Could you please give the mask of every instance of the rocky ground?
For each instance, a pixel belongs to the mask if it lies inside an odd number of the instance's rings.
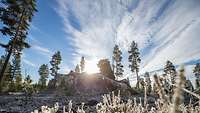
[[[120,94],[124,95],[125,96],[121,98],[126,102],[128,98],[133,100],[135,96],[136,98],[137,98],[139,103],[139,98],[140,96],[143,100],[144,95],[140,94],[135,91],[131,89],[129,85],[127,85],[126,81],[121,81],[119,82],[111,79],[103,75],[98,73],[93,76],[91,76],[84,74],[71,73],[67,75],[62,75],[57,77],[49,82],[48,89],[44,91],[39,94],[35,94],[27,99],[24,95],[19,95],[14,94],[8,95],[0,95],[0,113],[29,113],[35,110],[36,109],[40,109],[42,105],[43,106],[47,106],[51,107],[52,106],[57,102],[58,102],[61,110],[64,105],[68,106],[69,101],[72,100],[73,105],[73,109],[77,109],[78,106],[81,106],[82,101],[85,105],[84,109],[87,113],[94,112],[96,108],[96,104],[102,101],[102,94],[108,93],[112,91],[116,91],[120,90]],[[156,99],[152,97],[154,96],[148,96],[149,100],[150,100],[149,103],[154,103]],[[66,95],[70,95],[72,94],[77,96],[64,96]],[[134,96],[130,96],[130,95],[134,95]]]
[[[59,104],[59,106],[67,106],[70,100],[72,100],[73,106],[74,109],[76,109],[79,105],[80,107],[82,102],[86,103],[84,109],[88,112],[86,113],[91,113],[95,111],[95,107],[97,103],[102,101],[102,97],[101,95],[91,96],[64,96],[60,97],[58,96],[36,95],[33,96],[28,98],[28,100],[25,96],[15,95],[1,95],[0,98],[0,113],[29,113],[34,110],[36,109],[40,109],[40,107],[44,105],[47,106],[53,106],[57,101]],[[144,97],[141,95],[137,95],[133,96],[127,97],[123,97],[124,102],[125,100],[126,102],[127,98],[133,99],[135,97],[137,97],[139,100],[139,97]],[[154,103],[155,99],[156,98],[150,97],[149,98],[149,103]],[[60,107],[60,112],[62,109],[62,107]]]

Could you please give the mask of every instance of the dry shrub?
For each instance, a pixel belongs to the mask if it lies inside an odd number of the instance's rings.
[[[169,99],[169,96],[166,95],[160,82],[160,78],[156,75],[154,76],[156,85],[157,85],[158,89],[159,99],[156,100],[154,104],[155,104],[155,107],[149,106],[147,100],[146,90],[146,86],[145,84],[144,98],[144,102],[141,101],[141,97],[139,103],[136,102],[136,98],[135,97],[134,100],[127,99],[129,100],[127,102],[123,102],[122,98],[121,100],[120,92],[115,96],[113,91],[112,94],[107,94],[102,96],[103,98],[102,102],[98,103],[96,106],[96,113],[200,113],[200,101],[198,101],[197,105],[193,106],[193,104],[189,103],[188,105],[184,105],[182,102],[182,95],[183,91],[184,91],[194,96],[199,99],[200,99],[199,95],[184,88],[185,79],[184,70],[182,69],[179,74],[178,80],[180,80],[173,86],[175,86],[173,98],[172,103]],[[57,112],[59,107],[57,102],[54,107],[50,108],[42,106],[41,110],[43,111],[39,112],[36,109],[33,113],[55,113]],[[63,113],[75,113],[75,112],[72,111],[72,103],[70,100],[68,107],[68,111],[67,112],[64,105],[63,109]],[[76,113],[80,113],[85,113],[84,109],[84,104],[76,109]],[[143,105],[141,104],[144,103]]]

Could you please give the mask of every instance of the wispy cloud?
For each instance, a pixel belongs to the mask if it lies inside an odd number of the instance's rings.
[[[32,30],[41,32],[41,30],[33,24],[31,24],[30,29],[32,29]]]
[[[32,49],[38,53],[44,56],[49,57],[51,56],[53,52],[51,52],[48,48],[43,46],[44,44],[40,41],[42,40],[37,39],[34,35],[30,34],[29,33],[29,37],[31,45],[31,49]],[[45,33],[33,24],[31,24],[31,29],[34,31],[38,31],[36,32],[41,34],[41,36],[47,36],[49,35]]]
[[[33,67],[37,67],[37,65],[31,61],[24,58],[23,59],[22,61],[26,64]]]
[[[33,36],[34,35],[29,34],[29,38],[31,43],[36,44],[41,44],[41,42]]]
[[[32,45],[32,48],[35,50],[37,50],[35,51],[47,57],[49,57],[54,53],[47,48],[37,45]]]
[[[43,31],[37,26],[32,23],[30,27],[31,30],[34,31],[35,31],[39,34],[46,37],[51,37],[49,34]]]
[[[36,52],[47,57],[50,57],[52,54],[52,52],[47,48],[42,45],[44,45],[39,39],[35,38],[35,36],[31,34],[29,34],[29,37],[31,45],[31,49],[35,50]],[[45,33],[39,29],[39,28],[32,24],[31,25],[31,29],[40,33],[44,35],[46,35],[46,33]]]
[[[176,64],[180,64],[196,59],[200,58],[200,43],[199,45],[200,40],[199,35],[200,27],[200,2],[197,0],[162,0],[158,2],[157,0],[122,0],[118,1],[114,0],[100,0],[102,1],[94,0],[93,1],[87,0],[57,0],[58,5],[57,10],[58,14],[62,17],[65,28],[64,28],[68,38],[70,34],[73,45],[74,45],[76,54],[75,55],[74,62],[78,62],[81,55],[86,56],[87,59],[91,61],[95,59],[106,58],[111,58],[112,53],[112,49],[115,43],[119,44],[125,56],[127,56],[127,50],[129,45],[132,40],[135,40],[139,45],[142,54],[142,58],[141,73],[147,71],[151,71],[156,70],[162,68],[166,60],[172,60]],[[125,60],[124,63],[128,64]]]

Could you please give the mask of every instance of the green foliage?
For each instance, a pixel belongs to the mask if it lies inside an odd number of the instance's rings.
[[[85,66],[85,58],[82,56],[80,63],[80,71],[83,72],[84,72]]]
[[[2,0],[0,3],[6,7],[1,7],[0,12],[0,19],[3,23],[3,27],[0,29],[2,34],[4,35],[8,35],[12,37],[13,38],[20,38],[20,39],[16,41],[22,41],[21,39],[24,38],[26,37],[28,28],[29,26],[29,22],[31,21],[35,11],[37,11],[36,8],[36,1],[34,0]]]
[[[132,72],[139,72],[139,64],[141,61],[140,56],[138,55],[140,55],[138,47],[136,42],[134,40],[131,44],[129,51],[128,50],[129,56],[129,63],[130,61],[129,67],[130,67]]]
[[[62,59],[61,56],[60,51],[57,51],[52,57],[51,61],[50,62],[50,63],[52,67],[50,68],[51,72],[51,75],[55,77],[58,73],[58,71],[60,68],[59,69],[59,64],[60,64]]]
[[[109,78],[113,79],[114,81],[115,77],[111,68],[111,67],[110,63],[108,59],[102,59],[98,62],[97,66],[101,69],[100,70],[101,73]]]
[[[9,92],[14,92],[15,90],[15,83],[13,79],[11,82],[10,80],[9,88]]]
[[[200,81],[197,79],[195,80],[196,88],[200,88]]]
[[[38,84],[39,85],[41,90],[46,88],[46,84],[49,73],[49,69],[47,64],[42,64],[39,69],[38,72],[40,76],[40,78]]]
[[[114,66],[113,71],[116,77],[119,77],[123,75],[124,69],[123,71],[123,66],[121,62],[122,60],[122,54],[121,50],[120,50],[118,45],[116,45],[114,46],[113,55],[113,60],[115,63],[115,67],[114,64],[112,65]]]
[[[40,86],[40,84],[39,86],[36,82],[35,84],[32,84],[33,90],[34,94],[35,93],[39,92],[40,88],[41,90]]]
[[[140,86],[138,88],[142,90],[144,90],[145,86],[145,82],[143,78],[139,78],[139,82],[136,82],[139,84],[135,86]]]
[[[30,97],[34,91],[33,85],[30,83],[32,83],[32,79],[31,79],[30,75],[29,75],[25,77],[23,85],[23,91],[25,92],[26,96],[26,102],[29,97],[30,99]]]
[[[12,67],[10,61],[7,66],[4,74],[5,76],[3,78],[2,82],[0,86],[0,92],[6,92],[10,90],[11,87],[12,89],[11,85],[13,82],[13,77],[11,73],[11,69]],[[0,61],[0,70],[1,70],[3,65],[5,61],[5,56],[1,56]]]
[[[3,77],[7,79],[5,80],[9,80],[13,79],[14,76],[11,75],[11,71],[12,67],[11,63],[9,62],[6,68],[6,70],[4,74],[6,75]],[[5,61],[6,57],[3,55],[2,57],[1,55],[0,62],[0,71]]]
[[[132,72],[135,72],[137,77],[137,83],[139,80],[139,74],[138,76],[139,68],[139,63],[141,62],[140,55],[137,43],[134,41],[132,41],[132,42],[129,49],[128,54],[129,52],[129,58],[128,59],[130,63],[129,66]]]
[[[29,74],[28,76],[26,76],[25,80],[24,78],[24,83],[28,85],[30,85],[32,82],[32,80]]]
[[[152,89],[151,83],[153,83],[151,81],[149,72],[146,72],[144,76],[145,77],[145,81],[147,89],[147,94],[150,94]]]
[[[23,86],[22,81],[21,66],[21,58],[20,54],[15,54],[13,59],[12,60],[12,66],[11,73],[14,78],[15,76],[15,91],[22,91],[22,84]]]
[[[185,88],[190,91],[194,91],[194,88],[190,80],[186,80],[185,84]]]
[[[196,78],[200,78],[200,63],[197,63],[194,68],[193,70],[193,74],[194,73]]]
[[[12,53],[19,54],[20,54],[23,49],[26,48],[30,47],[28,43],[25,40],[27,36],[29,26],[35,11],[37,11],[36,8],[36,1],[34,0],[2,0],[1,3],[2,7],[0,9],[0,20],[2,23],[2,27],[0,30],[2,34],[8,36],[10,39],[8,45],[2,44],[1,43],[8,53],[4,64],[1,70],[0,76],[0,80],[2,80],[3,77],[8,63],[9,63],[9,60],[12,54]]]
[[[15,77],[21,75],[21,55],[19,54],[15,54],[12,60],[12,64],[11,73],[13,77]]]
[[[15,91],[22,91],[23,86],[22,81],[22,75],[20,74],[18,75],[16,75],[15,80]]]
[[[171,81],[172,82],[170,83],[175,84],[176,70],[175,66],[173,64],[171,61],[167,61],[165,66],[164,69],[164,73],[167,77],[169,74]]]

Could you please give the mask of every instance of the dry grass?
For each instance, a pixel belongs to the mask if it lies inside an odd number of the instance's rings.
[[[175,84],[174,93],[172,100],[170,100],[168,96],[165,93],[160,81],[159,77],[156,75],[154,76],[155,82],[158,88],[159,99],[156,100],[154,104],[155,104],[155,107],[149,106],[147,101],[146,88],[145,86],[144,101],[142,103],[141,98],[139,103],[136,102],[136,97],[134,100],[130,100],[130,98],[127,102],[123,102],[120,95],[120,91],[117,96],[113,94],[115,93],[109,94],[107,94],[102,96],[103,98],[102,102],[98,103],[96,106],[96,113],[200,113],[200,103],[198,100],[198,104],[194,107],[190,102],[187,106],[182,103],[183,98],[182,97],[183,90],[184,91],[194,96],[200,100],[200,96],[184,88],[185,81],[184,70],[182,69],[179,74],[179,81]],[[54,107],[50,108],[46,106],[42,106],[41,108],[41,112],[38,112],[38,110],[36,110],[32,113],[55,113],[57,112],[59,107],[57,102]],[[63,113],[76,113],[72,111],[72,102],[70,101],[68,106],[68,110],[66,112],[66,108],[64,105],[63,109]],[[75,111],[78,113],[85,113],[84,108],[84,104],[83,104]]]

